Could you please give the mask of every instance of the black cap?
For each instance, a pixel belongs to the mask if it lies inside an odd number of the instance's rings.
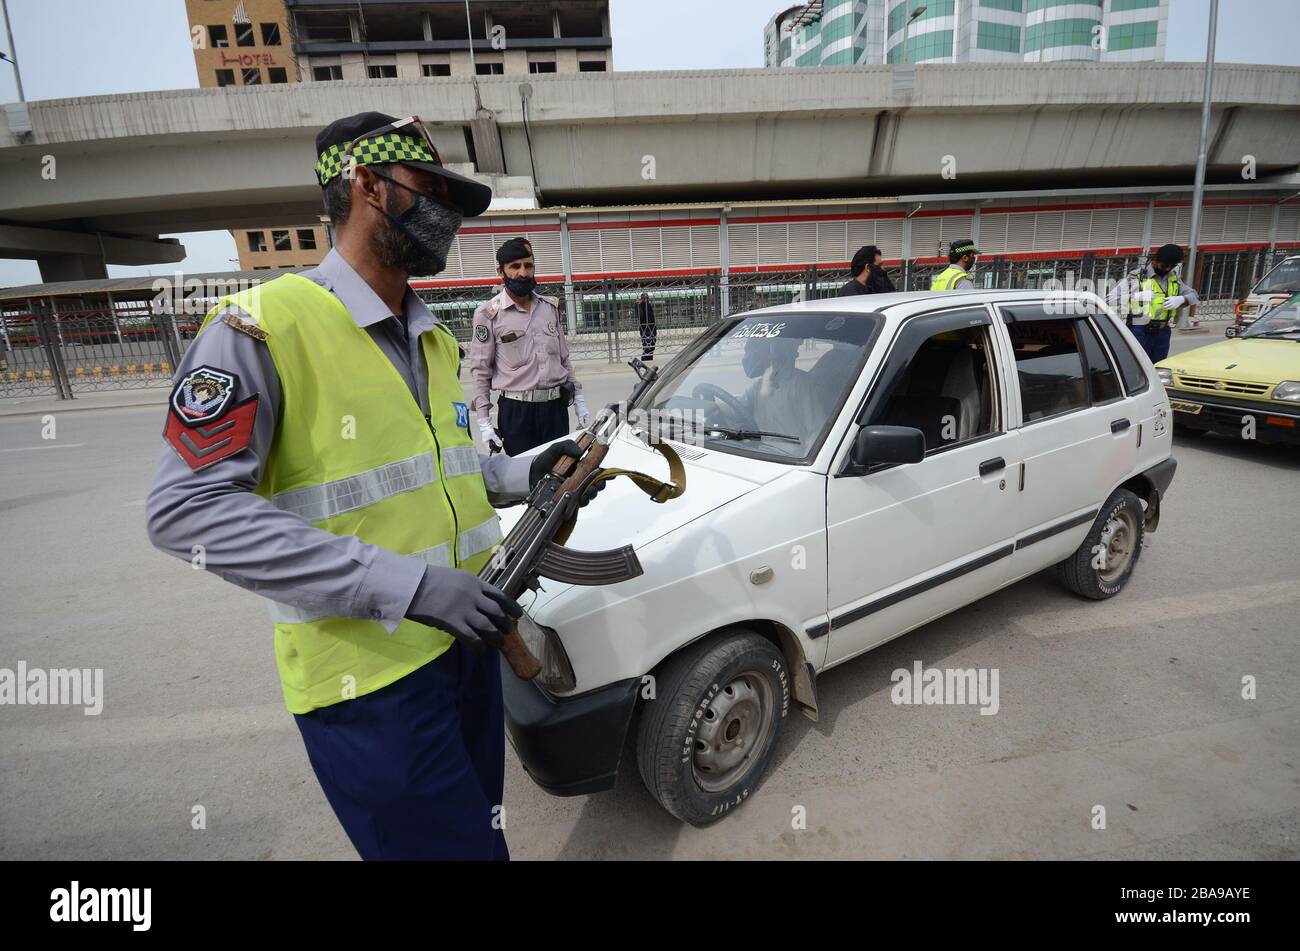
[[[530,243],[526,238],[517,237],[508,240],[502,244],[496,253],[497,263],[502,266],[514,261],[533,256],[533,251]]]
[[[967,254],[979,254],[980,252],[974,243],[969,239],[955,241],[950,244],[950,255],[955,255],[959,256]]]
[[[440,156],[434,150],[430,160],[398,159],[395,163],[422,170],[438,176],[447,183],[450,202],[466,217],[474,217],[483,213],[490,204],[492,193],[490,187],[472,179],[447,170],[442,164]],[[317,134],[315,143],[318,160],[335,147],[344,147],[356,138],[398,121],[392,116],[377,112],[363,112],[334,121]],[[412,141],[413,146],[425,151],[428,147],[415,129],[401,129],[397,134]],[[357,164],[368,164],[362,160]]]
[[[1158,249],[1155,255],[1156,260],[1164,264],[1171,265],[1176,265],[1182,262],[1184,258],[1184,253],[1182,249],[1178,244],[1170,243],[1162,246]]]

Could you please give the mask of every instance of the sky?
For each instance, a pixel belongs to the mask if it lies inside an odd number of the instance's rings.
[[[34,100],[198,87],[183,0],[7,0],[26,98]],[[785,0],[610,0],[615,70],[743,68],[762,66],[762,30],[771,16],[791,3]],[[1300,66],[1300,45],[1294,41],[1298,0],[1220,0],[1216,61]],[[1204,60],[1210,0],[1171,0],[1167,60],[1176,61]],[[179,267],[198,272],[236,269],[238,252],[228,231],[178,235],[190,255]],[[0,287],[40,282],[36,262],[0,260]],[[0,62],[0,103],[18,100],[11,67]],[[172,273],[177,264],[135,268],[109,266],[112,277],[151,272]],[[0,34],[0,46],[9,47]]]

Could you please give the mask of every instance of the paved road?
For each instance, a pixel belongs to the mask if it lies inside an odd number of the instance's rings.
[[[1025,581],[825,674],[820,683],[823,717],[817,725],[793,716],[765,786],[745,808],[706,831],[678,826],[650,799],[628,761],[614,793],[558,800],[535,788],[508,752],[507,833],[515,858],[992,857],[1296,858],[1300,853],[1300,632],[1296,561],[1300,453],[1209,438],[1176,446],[1180,467],[1163,516],[1128,591],[1105,604],[1082,603],[1042,575]],[[103,667],[106,696],[102,716],[56,706],[0,706],[0,858],[354,858],[313,777],[292,719],[280,705],[267,615],[259,599],[154,551],[144,535],[143,501],[158,450],[161,408],[144,408],[56,413],[57,439],[42,440],[39,416],[0,419],[0,507],[4,528],[0,667]],[[975,708],[894,706],[889,673],[919,660],[928,666],[999,668],[1001,710],[981,717]],[[589,377],[592,405],[626,394],[630,371]],[[1106,806],[1107,830],[1090,829],[1093,806]],[[1244,676],[1258,679],[1258,699],[1241,699]],[[806,809],[806,829],[792,830],[793,807]],[[191,828],[196,806],[202,806],[206,829]]]

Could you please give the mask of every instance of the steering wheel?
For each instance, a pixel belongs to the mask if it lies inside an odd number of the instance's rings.
[[[709,383],[700,383],[693,388],[692,397],[696,399],[708,398],[726,405],[734,414],[738,422],[745,428],[758,429],[757,424],[749,410],[737,397],[719,386]]]

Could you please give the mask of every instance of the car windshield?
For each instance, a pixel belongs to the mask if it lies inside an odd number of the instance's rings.
[[[1254,289],[1253,293],[1263,294],[1300,293],[1300,257],[1293,257],[1283,261],[1267,274]]]
[[[1253,323],[1242,333],[1242,337],[1300,337],[1300,293],[1279,304]]]
[[[657,435],[732,453],[793,463],[806,461],[815,453],[859,373],[882,320],[876,315],[796,312],[733,317],[721,322],[695,342],[655,385],[645,405]]]

